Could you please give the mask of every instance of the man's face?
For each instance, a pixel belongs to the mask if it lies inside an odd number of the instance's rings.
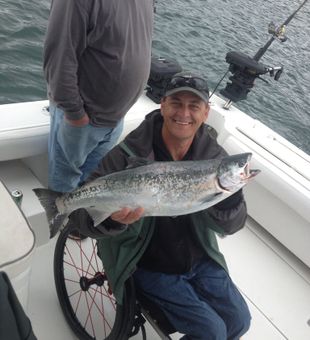
[[[209,105],[198,96],[188,91],[183,91],[163,98],[161,102],[161,111],[164,121],[163,132],[167,137],[181,141],[193,139],[197,131],[203,122],[207,119],[209,111]]]

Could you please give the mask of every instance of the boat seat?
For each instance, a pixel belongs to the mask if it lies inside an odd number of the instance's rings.
[[[29,157],[44,153],[47,149],[47,144],[49,129],[49,113],[47,109],[48,105],[48,101],[37,101],[35,102],[9,104],[1,105],[0,124],[0,161],[4,161]]]
[[[0,271],[6,272],[9,277],[22,305],[25,308],[27,304],[28,290],[32,256],[34,251],[35,241],[35,236],[23,214],[7,189],[0,180],[0,265]]]

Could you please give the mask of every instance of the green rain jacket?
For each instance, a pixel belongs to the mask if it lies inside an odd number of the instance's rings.
[[[104,222],[96,228],[99,255],[102,260],[113,293],[118,303],[122,303],[124,283],[136,269],[136,265],[146,249],[153,235],[155,217],[146,217],[128,226],[120,232],[105,228]],[[246,219],[246,206],[242,195],[242,200],[237,206],[227,210],[217,210],[216,206],[189,215],[195,232],[202,247],[209,256],[227,270],[226,262],[218,247],[216,233],[223,234],[232,234],[243,227]],[[92,179],[127,168],[129,157],[134,156],[150,159],[154,159],[153,144],[153,133],[155,124],[160,124],[162,117],[159,110],[155,110],[148,115],[138,128],[133,131],[118,145],[111,150],[103,159],[96,173],[91,176]],[[194,160],[212,159],[226,156],[226,152],[216,141],[216,131],[205,123],[197,132],[192,147]]]

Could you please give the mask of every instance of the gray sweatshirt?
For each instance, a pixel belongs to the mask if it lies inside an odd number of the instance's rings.
[[[52,0],[52,3],[44,48],[44,72],[48,86],[48,98],[64,111],[67,118],[75,120],[80,118],[87,112],[93,125],[114,127],[127,112],[141,94],[146,85],[150,69],[153,19],[153,0]]]

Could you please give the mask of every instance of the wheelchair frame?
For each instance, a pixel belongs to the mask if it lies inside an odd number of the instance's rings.
[[[71,329],[80,340],[106,339],[111,340],[125,340],[136,335],[141,331],[142,339],[147,339],[145,327],[146,320],[149,322],[161,339],[172,339],[169,335],[175,331],[166,320],[162,312],[158,314],[158,307],[155,318],[152,305],[146,298],[137,298],[133,278],[129,278],[125,284],[123,305],[118,305],[109,286],[102,262],[97,254],[97,245],[96,240],[89,238],[82,240],[74,240],[68,237],[73,228],[66,228],[59,234],[54,253],[54,276],[57,294],[63,314]]]

